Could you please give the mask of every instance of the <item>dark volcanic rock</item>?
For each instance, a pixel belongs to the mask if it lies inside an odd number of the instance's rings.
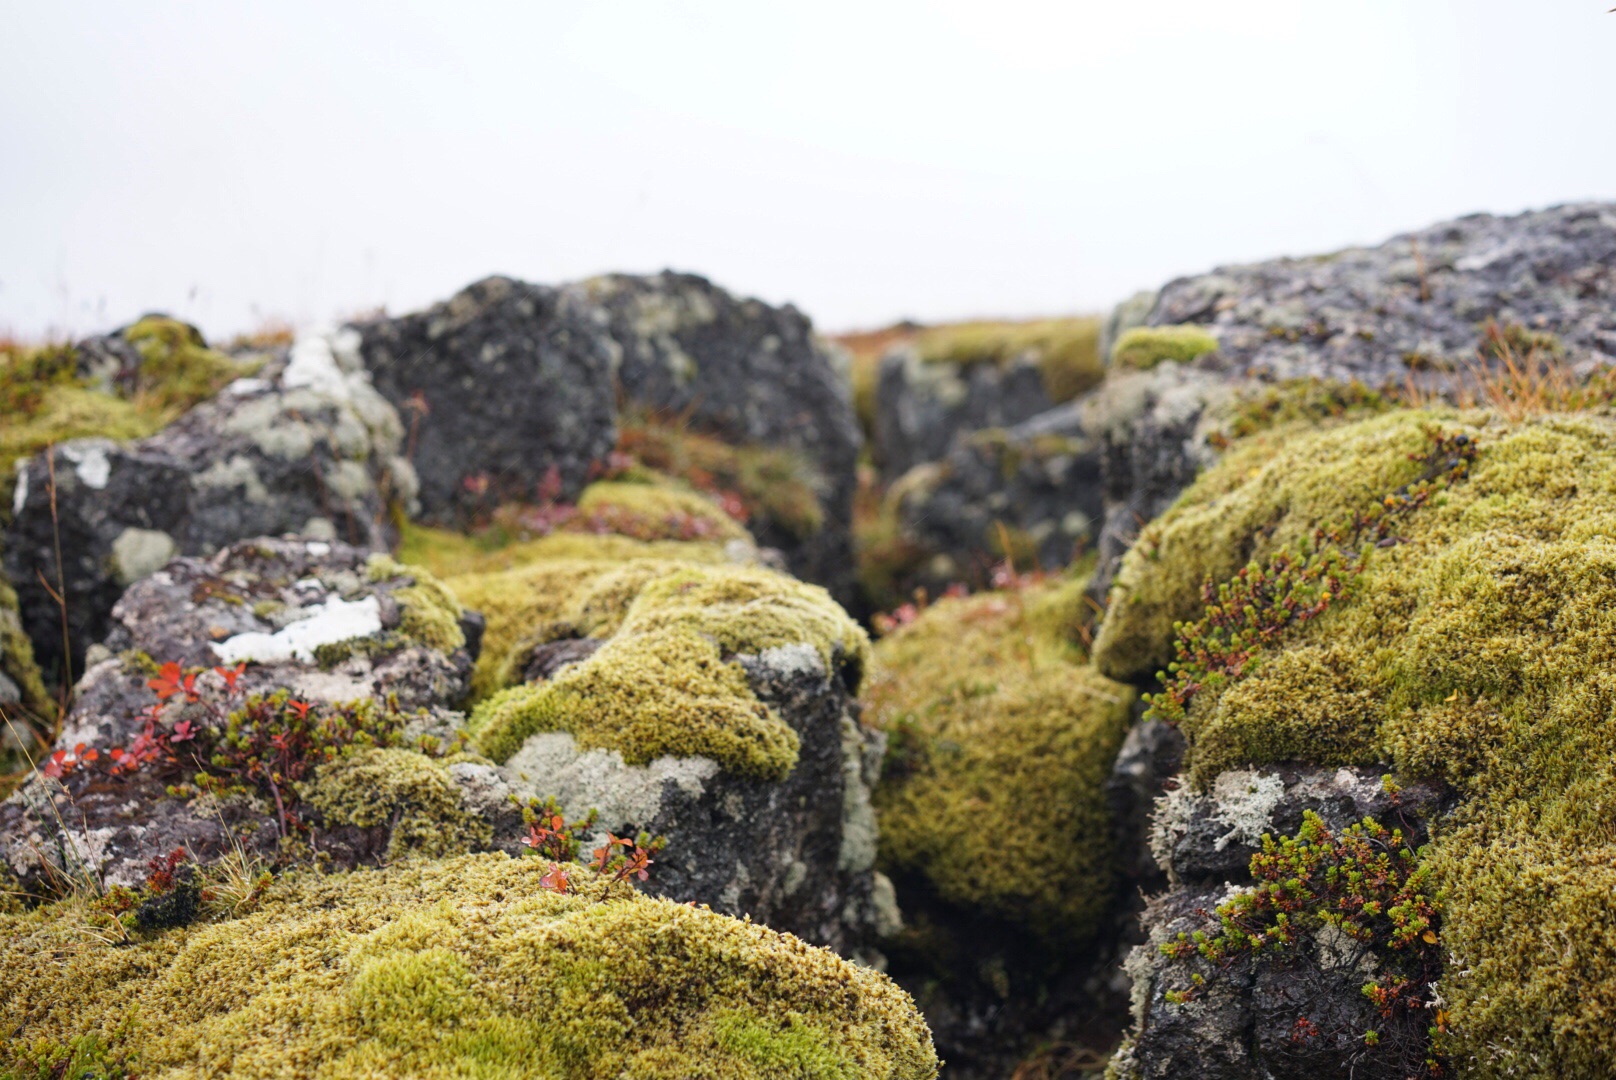
[[[89,874],[108,884],[139,885],[151,859],[181,849],[202,864],[232,852],[232,836],[266,864],[275,861],[281,840],[276,805],[249,783],[241,795],[175,795],[169,786],[191,783],[199,767],[186,752],[212,740],[224,717],[253,694],[281,691],[316,706],[364,701],[394,713],[406,740],[429,734],[444,740],[458,726],[459,714],[447,709],[463,696],[472,663],[468,654],[452,640],[428,641],[414,629],[421,624],[453,626],[453,610],[416,587],[418,580],[387,560],[371,563],[363,550],[339,542],[259,539],[235,545],[209,558],[180,558],[135,584],[113,608],[109,647],[94,649],[57,745],[71,755],[94,749],[97,759],[54,779],[36,772],[0,809],[0,855],[7,870],[32,890],[52,876]],[[302,810],[312,828],[306,842],[332,866],[375,864],[388,856],[395,827],[415,810],[434,815],[436,833],[469,848],[490,830],[469,811],[444,814],[458,802],[457,786],[476,781],[411,750],[381,751],[419,760],[407,777],[435,800],[419,809],[396,791],[397,804],[366,827],[322,818],[318,810]],[[155,663],[174,662],[189,670],[230,665],[247,659],[235,693],[210,669],[196,679],[197,700],[178,693],[161,702],[148,684]],[[164,741],[184,723],[198,733],[137,770],[112,773],[113,749],[136,748],[143,733]]]
[[[608,334],[617,347],[616,377],[627,404],[685,419],[695,430],[708,432],[736,444],[755,444],[795,450],[811,467],[826,523],[808,538],[771,531],[766,523],[754,523],[760,545],[779,548],[796,575],[826,586],[843,604],[852,597],[851,513],[856,461],[862,440],[853,410],[846,375],[834,365],[830,351],[814,337],[810,320],[790,305],[775,307],[755,299],[738,298],[696,275],[667,272],[650,276],[609,275],[569,285],[563,291],[602,307]]]
[[[154,436],[123,445],[96,438],[70,440],[24,463],[19,470],[3,569],[17,588],[24,624],[47,671],[62,664],[61,614],[48,589],[62,582],[76,671],[85,649],[106,634],[110,609],[126,587],[178,555],[207,555],[246,537],[295,533],[383,550],[390,541],[389,502],[407,509],[414,494],[414,473],[398,454],[401,431],[396,412],[372,389],[353,352],[351,336],[302,338],[289,354],[270,358],[259,377],[237,380]]]
[[[885,742],[856,723],[856,706],[839,676],[827,672],[814,648],[802,644],[737,658],[746,670],[754,692],[797,732],[801,740],[799,762],[780,783],[732,776],[707,757],[661,757],[644,766],[628,765],[615,750],[580,750],[570,733],[547,732],[534,735],[499,769],[510,790],[525,798],[554,798],[572,816],[598,809],[599,827],[627,836],[643,829],[668,841],[647,887],[655,893],[753,919],[843,951],[853,950],[875,933],[895,928],[897,911],[890,883],[873,871],[876,832],[869,797]]]
[[[1045,378],[1036,354],[1029,353],[1004,364],[989,362],[968,364],[923,360],[918,350],[908,345],[881,358],[873,440],[874,456],[884,479],[891,482],[915,466],[943,458],[960,436],[984,429],[1012,427],[1053,407],[1045,388]]]
[[[903,535],[924,553],[916,583],[935,589],[952,581],[986,582],[994,565],[1011,555],[1019,570],[1062,568],[1093,541],[1104,513],[1101,495],[1101,443],[1091,435],[1081,401],[1052,410],[1009,430],[989,429],[962,439],[943,461],[919,466],[894,486],[892,493]]]
[[[1424,783],[1388,793],[1376,768],[1284,768],[1224,772],[1205,794],[1179,787],[1159,800],[1149,844],[1172,887],[1148,902],[1142,918],[1148,941],[1134,949],[1124,965],[1133,979],[1134,1033],[1116,1061],[1118,1076],[1154,1080],[1190,1075],[1223,1078],[1271,1077],[1275,1080],[1372,1077],[1399,1080],[1420,1066],[1401,1057],[1409,1046],[1424,1046],[1423,1019],[1404,1012],[1385,1018],[1361,990],[1383,967],[1372,945],[1338,933],[1322,933],[1294,948],[1232,958],[1184,1004],[1170,1003],[1165,996],[1173,984],[1188,985],[1186,972],[1161,954],[1158,947],[1181,933],[1214,930],[1216,906],[1250,880],[1248,868],[1264,834],[1293,835],[1300,828],[1305,810],[1315,812],[1331,830],[1340,830],[1368,816],[1402,829],[1412,847],[1425,842],[1432,822],[1452,805],[1449,793]],[[1363,1031],[1378,1030],[1379,1046],[1365,1045]],[[1298,1018],[1313,1026],[1299,1034]]]
[[[596,311],[566,291],[492,276],[421,312],[360,324],[361,352],[378,391],[400,411],[409,430],[405,446],[420,478],[420,503],[425,520],[454,525],[500,502],[575,496],[616,441],[611,354]],[[545,490],[553,471],[560,488]]]

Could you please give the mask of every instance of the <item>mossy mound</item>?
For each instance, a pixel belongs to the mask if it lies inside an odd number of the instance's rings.
[[[671,477],[716,497],[742,523],[776,524],[793,537],[804,539],[819,531],[825,525],[825,511],[816,490],[811,466],[801,455],[777,446],[737,445],[655,417],[631,416],[620,419],[618,450],[646,468]]]
[[[46,1075],[69,1047],[149,1077],[545,1076],[563,1078],[814,1077],[925,1080],[938,1072],[929,1032],[907,996],[885,977],[785,935],[698,908],[592,884],[565,896],[540,886],[549,863],[495,854],[330,876],[296,875],[274,883],[256,911],[237,919],[170,930],[120,945],[106,941],[85,901],[64,901],[24,914],[0,915],[0,1023],[8,1036],[0,1061],[16,1076]]]
[[[584,745],[618,750],[629,763],[643,763],[663,755],[707,755],[738,774],[780,778],[796,764],[797,735],[753,695],[744,672],[732,656],[807,643],[855,689],[866,663],[868,641],[863,632],[823,590],[769,570],[741,567],[707,567],[652,560],[615,563],[572,560],[541,563],[496,575],[450,580],[451,588],[489,617],[485,652],[475,684],[482,693],[514,680],[521,657],[536,644],[578,636],[605,640],[596,653],[542,683],[508,687],[476,707],[470,727],[479,748],[495,760],[505,760],[538,730],[566,730]]]
[[[706,540],[710,541],[751,540],[748,531],[711,499],[696,492],[657,482],[601,481],[590,485],[581,493],[577,505],[583,530],[627,536],[642,540]]]
[[[1148,370],[1165,361],[1190,362],[1199,356],[1218,351],[1218,341],[1209,331],[1198,325],[1178,325],[1176,326],[1138,327],[1125,331],[1118,339],[1112,351],[1111,362],[1115,367]]]
[[[920,332],[914,342],[922,361],[951,363],[965,366],[988,363],[1002,365],[1029,354],[1038,363],[1049,399],[1057,403],[1067,401],[1098,384],[1104,376],[1103,359],[1098,352],[1102,320],[1092,317],[1081,317],[1012,322],[974,322],[935,327]]]
[[[441,762],[416,751],[398,747],[374,747],[361,749],[322,765],[299,794],[319,814],[322,825],[329,829],[351,826],[367,829],[387,826],[390,835],[385,857],[390,861],[412,855],[441,856],[488,848],[493,844],[492,830],[486,821],[466,811],[453,778]]]
[[[1103,788],[1128,723],[1133,690],[1100,676],[1062,634],[1085,582],[1076,578],[1057,584],[943,600],[877,643],[865,717],[889,734],[888,774],[876,793],[882,862],[896,876],[920,873],[947,903],[1007,920],[1066,945],[1091,935],[1113,895],[1111,832]]]
[[[1266,592],[1245,625],[1273,630],[1221,641],[1250,656],[1198,682],[1183,714],[1192,776],[1204,783],[1222,769],[1292,760],[1325,765],[1391,760],[1400,776],[1447,781],[1462,797],[1455,815],[1435,830],[1430,860],[1444,907],[1441,940],[1448,962],[1437,1046],[1471,1076],[1604,1076],[1616,1074],[1616,836],[1609,826],[1616,788],[1616,424],[1600,418],[1550,415],[1507,424],[1493,413],[1398,412],[1332,429],[1239,445],[1148,529],[1124,561],[1095,652],[1100,668],[1118,676],[1141,676],[1169,659],[1177,620],[1204,620],[1242,604],[1257,580],[1301,582],[1326,553],[1318,531],[1363,535],[1350,523],[1386,515],[1373,543],[1347,552],[1329,596],[1310,584],[1309,619],[1267,620],[1288,601],[1284,590]],[[1433,442],[1467,447],[1468,463],[1442,483],[1421,488]],[[1203,580],[1228,584],[1209,610],[1200,590]],[[1312,547],[1286,576],[1272,568]],[[1169,689],[1185,690],[1183,666],[1169,677]]]
[[[571,560],[621,562],[639,558],[651,558],[702,564],[717,564],[729,561],[722,545],[703,541],[644,541],[622,536],[579,533],[557,533],[525,540],[497,530],[475,535],[411,522],[401,526],[397,557],[402,562],[423,567],[444,580],[499,572],[546,561]]]
[[[208,348],[196,329],[176,320],[149,315],[124,330],[121,337],[137,350],[142,360],[136,370],[122,374],[106,386],[96,386],[81,372],[77,351],[66,346],[8,348],[0,351],[0,514],[9,514],[17,464],[52,444],[89,435],[128,441],[154,434],[196,403],[213,396],[227,383],[256,369]]]

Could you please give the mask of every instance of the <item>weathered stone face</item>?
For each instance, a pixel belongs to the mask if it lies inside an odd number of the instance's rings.
[[[924,359],[911,347],[894,351],[881,359],[874,438],[875,457],[886,481],[893,481],[918,464],[944,458],[959,438],[987,428],[1009,428],[1050,409],[1054,404],[1046,392],[1043,374],[1034,356],[1028,355],[1003,364],[988,362],[967,365]]]
[[[399,410],[407,430],[404,447],[420,478],[420,504],[424,521],[454,525],[500,502],[577,496],[595,465],[605,459],[616,438],[612,359],[599,312],[556,289],[492,276],[421,312],[362,324],[360,352],[378,391]]]
[[[156,435],[125,444],[95,437],[68,441],[20,465],[3,565],[19,594],[24,623],[45,668],[59,668],[63,660],[61,613],[48,590],[63,586],[75,672],[86,649],[107,634],[110,609],[126,587],[159,568],[176,554],[209,555],[247,536],[298,534],[381,550],[390,542],[389,502],[407,510],[414,495],[414,474],[399,454],[401,431],[396,413],[375,391],[353,361],[351,339],[304,338],[287,354],[271,357],[257,376],[235,380],[216,399],[199,404]]]
[[[697,275],[668,272],[650,276],[610,275],[565,286],[564,292],[600,307],[612,345],[617,382],[627,404],[685,420],[696,430],[709,432],[736,443],[781,447],[799,452],[813,468],[814,483],[824,514],[824,526],[805,538],[758,527],[758,543],[781,549],[794,574],[826,586],[842,603],[850,603],[852,584],[850,527],[856,460],[862,440],[853,411],[847,379],[815,336],[809,319],[789,305],[778,307],[732,295]]]

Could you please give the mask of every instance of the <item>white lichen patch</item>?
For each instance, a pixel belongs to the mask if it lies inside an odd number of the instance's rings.
[[[223,663],[231,664],[249,660],[264,663],[279,663],[294,659],[306,663],[314,663],[314,650],[320,646],[378,634],[382,628],[379,605],[375,595],[355,601],[346,601],[333,595],[307,616],[271,634],[254,631],[236,635],[211,646]]]
[[[520,797],[541,799],[553,796],[568,816],[582,817],[591,809],[598,810],[602,827],[615,828],[627,825],[647,827],[662,809],[665,784],[671,782],[693,799],[702,797],[706,783],[720,771],[717,762],[705,757],[659,757],[645,765],[628,765],[618,751],[601,749],[580,750],[572,734],[564,732],[541,732],[530,737],[504,765],[503,773],[511,787]]]
[[[114,446],[109,439],[84,439],[62,444],[60,448],[61,455],[72,463],[80,481],[90,488],[98,490],[105,488],[110,477],[111,466],[108,451]]]
[[[1232,842],[1255,845],[1269,828],[1272,812],[1285,793],[1285,783],[1276,775],[1266,776],[1255,770],[1232,770],[1219,775],[1213,785],[1214,819],[1229,827],[1229,831],[1215,841],[1215,850],[1222,851]]]
[[[112,567],[119,582],[126,586],[144,578],[165,566],[178,552],[178,545],[167,532],[130,527],[123,530],[113,542],[111,551]]]

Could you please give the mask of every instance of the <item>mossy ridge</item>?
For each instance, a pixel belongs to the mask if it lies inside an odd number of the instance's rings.
[[[1444,904],[1443,942],[1452,956],[1439,990],[1448,1003],[1448,1034],[1437,1046],[1473,1076],[1591,1076],[1616,1074],[1616,930],[1607,915],[1616,887],[1616,846],[1606,809],[1616,804],[1616,638],[1616,424],[1587,416],[1546,416],[1509,424],[1487,413],[1400,412],[1267,446],[1239,447],[1189,491],[1127,556],[1096,653],[1103,669],[1138,676],[1160,662],[1171,642],[1173,620],[1195,617],[1199,579],[1220,580],[1307,530],[1335,522],[1406,480],[1425,425],[1469,433],[1480,446],[1468,476],[1399,524],[1397,543],[1370,551],[1354,590],[1323,615],[1295,629],[1256,669],[1235,682],[1198,691],[1185,721],[1192,775],[1203,783],[1222,769],[1296,759],[1324,765],[1390,759],[1401,775],[1444,779],[1462,795],[1453,819],[1436,833],[1429,858]]]
[[[800,540],[821,531],[826,518],[811,465],[799,454],[783,448],[755,445],[736,445],[658,417],[636,415],[620,418],[618,450],[646,468],[674,477],[698,490],[722,497],[726,504],[733,502],[743,525],[755,517],[776,524]]]
[[[509,598],[525,587],[532,603],[516,603],[501,612],[501,642],[510,641],[517,624],[532,627],[528,637],[507,647],[503,666],[489,669],[511,678],[511,654],[547,637],[586,636],[608,639],[595,654],[543,683],[503,689],[475,709],[469,727],[480,750],[496,760],[506,760],[535,731],[566,730],[584,745],[618,750],[629,763],[642,764],[662,755],[706,755],[736,774],[779,779],[796,765],[797,734],[753,695],[743,669],[729,658],[802,643],[815,648],[828,671],[839,671],[855,690],[867,662],[868,637],[823,590],[769,570],[740,567],[709,568],[646,561],[608,567],[538,565],[512,574],[497,591]]]
[[[402,563],[388,555],[376,554],[366,561],[366,576],[373,583],[407,576],[414,582],[391,593],[400,606],[400,632],[407,641],[450,654],[466,645],[465,634],[460,622],[463,610],[455,594],[431,572],[422,567]]]
[[[401,748],[369,747],[320,765],[311,781],[299,786],[300,797],[319,813],[326,829],[350,826],[362,828],[391,827],[386,857],[391,862],[412,855],[438,857],[489,848],[494,840],[488,822],[464,809],[455,781],[442,763],[417,751]]]
[[[730,561],[721,544],[708,541],[644,541],[622,536],[575,533],[558,533],[525,540],[497,529],[477,536],[410,522],[403,527],[396,557],[403,563],[422,566],[444,580],[499,572],[547,561],[566,560],[621,562],[639,558],[653,558],[699,564],[715,564]]]
[[[1063,632],[1086,582],[1081,575],[1017,592],[992,592],[938,602],[911,624],[877,641],[874,673],[866,696],[867,720],[890,733],[888,774],[876,792],[882,862],[892,873],[923,873],[943,900],[1020,924],[1047,940],[1073,945],[1092,934],[1112,896],[1110,828],[1103,787],[1127,726],[1133,690],[1098,675]]]
[[[491,853],[333,876],[289,875],[272,885],[256,912],[231,921],[172,930],[119,949],[87,937],[83,904],[71,900],[0,919],[0,972],[8,989],[0,1014],[5,1031],[18,1033],[0,1053],[13,1071],[25,1067],[36,1047],[64,1046],[84,1036],[114,1037],[142,1076],[499,1076],[729,1078],[817,1075],[925,1080],[938,1070],[928,1030],[907,995],[883,976],[761,926],[597,883],[565,896],[539,886],[547,861]]]
[[[69,346],[19,347],[0,350],[0,520],[10,513],[17,464],[55,443],[86,436],[101,436],[124,442],[155,434],[190,407],[214,395],[233,379],[252,373],[258,365],[237,361],[208,348],[194,328],[176,320],[150,315],[127,328],[122,335],[140,352],[143,361],[131,384],[98,390],[79,374],[76,350]]]
[[[644,540],[666,540],[695,539],[721,542],[733,540],[751,541],[750,533],[710,498],[691,490],[684,490],[665,482],[597,481],[581,492],[577,505],[585,531],[608,532]]]
[[[920,360],[969,366],[979,364],[1005,365],[1024,355],[1032,354],[1038,364],[1049,399],[1056,403],[1067,401],[1098,384],[1104,376],[1104,363],[1098,352],[1102,320],[1096,317],[1076,317],[1013,322],[971,322],[935,327],[921,331],[914,340]]]
[[[1218,351],[1218,341],[1206,328],[1196,325],[1175,325],[1169,326],[1135,327],[1124,332],[1118,339],[1113,349],[1110,361],[1114,367],[1147,370],[1163,362],[1189,362],[1203,355]]]

